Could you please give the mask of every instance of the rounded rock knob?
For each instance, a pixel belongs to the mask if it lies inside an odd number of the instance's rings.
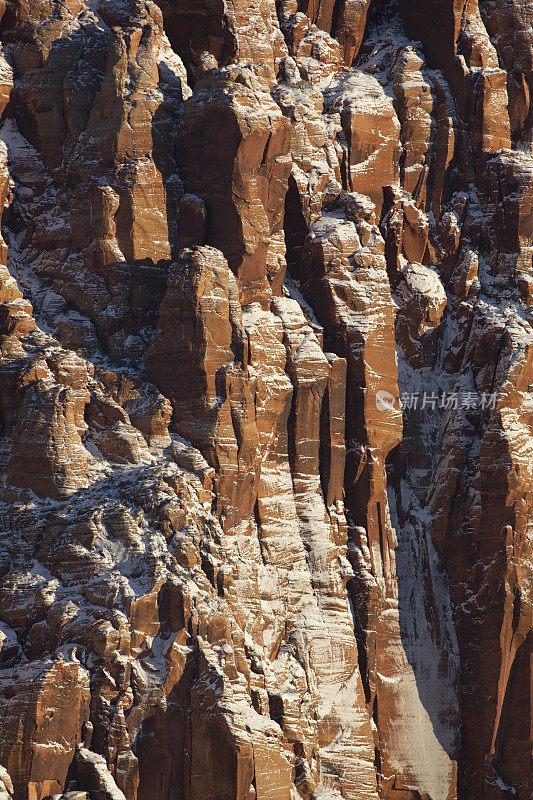
[[[93,732],[93,726],[92,722],[88,720],[84,724],[82,728],[82,743],[84,748],[89,749],[91,743]]]

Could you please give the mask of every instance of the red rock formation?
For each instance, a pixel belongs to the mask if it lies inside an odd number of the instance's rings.
[[[533,638],[531,533],[533,469],[531,49],[530,13],[525,2],[379,0],[292,0],[36,2],[8,0],[2,15],[0,69],[0,800],[378,800],[525,800],[533,795],[531,761]]]
[[[272,292],[279,294],[284,275],[283,204],[291,161],[288,154],[290,139],[289,124],[270,97],[267,84],[256,78],[250,69],[234,67],[205,77],[197,83],[192,97],[185,107],[183,154],[185,187],[204,201],[207,215],[206,243],[222,251],[237,276],[241,302],[245,304],[257,301],[266,304]]]

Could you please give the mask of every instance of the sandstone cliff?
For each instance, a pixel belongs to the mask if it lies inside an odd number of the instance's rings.
[[[533,9],[522,0],[0,0],[0,800],[530,800],[533,794]]]

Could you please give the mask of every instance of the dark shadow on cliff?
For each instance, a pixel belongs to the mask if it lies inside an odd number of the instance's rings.
[[[238,755],[228,736],[229,732],[220,712],[215,711],[217,676],[200,651],[194,648],[187,656],[181,675],[166,698],[153,708],[142,724],[134,743],[133,749],[139,761],[140,780],[137,800],[182,800],[186,797],[215,797],[219,800],[233,800],[238,790]]]
[[[392,523],[396,530],[398,545],[395,551],[398,592],[398,604],[400,633],[405,655],[413,671],[419,698],[430,719],[435,736],[450,760],[459,760],[459,744],[460,722],[457,686],[459,662],[446,580],[431,541],[427,538],[423,520],[417,519],[418,528],[414,528],[404,501],[409,495],[405,480],[406,463],[402,443],[389,454],[386,464],[389,504]]]

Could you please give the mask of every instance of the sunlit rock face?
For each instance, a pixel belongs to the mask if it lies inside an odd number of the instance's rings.
[[[529,800],[533,795],[533,221],[533,45],[531,8],[518,0],[190,0],[8,0],[0,5],[0,696],[0,800]]]

